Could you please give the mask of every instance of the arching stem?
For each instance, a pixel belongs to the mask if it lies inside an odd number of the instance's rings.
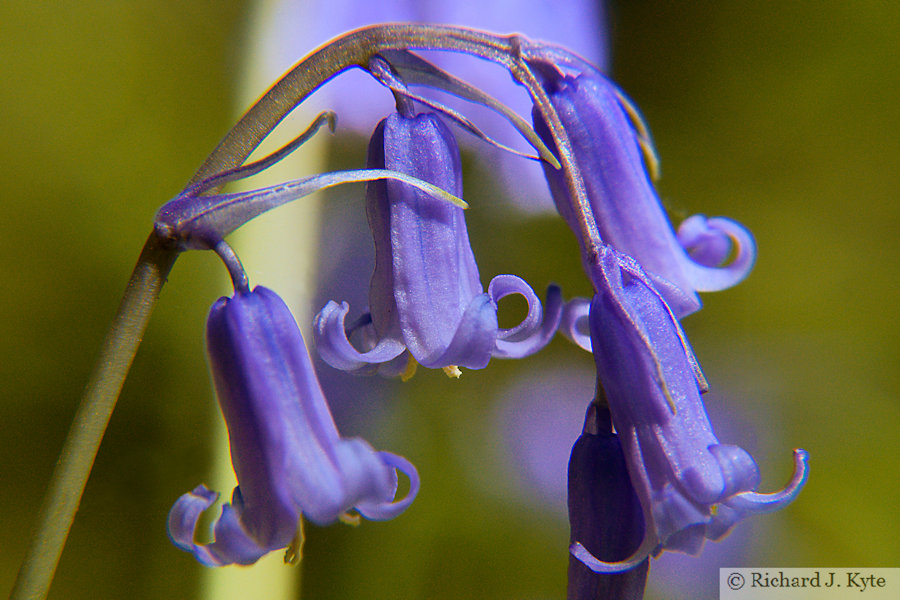
[[[244,115],[207,158],[190,183],[194,184],[219,172],[239,166],[261,142],[292,110],[321,85],[342,71],[354,67],[366,69],[372,57],[387,50],[408,50],[423,49],[456,51],[487,59],[503,66],[526,87],[548,126],[555,143],[578,218],[585,264],[596,263],[601,238],[588,201],[583,181],[577,166],[568,136],[546,93],[529,65],[528,60],[541,57],[540,49],[531,47],[526,39],[517,35],[503,36],[460,27],[404,23],[365,27],[346,34],[327,43],[301,60],[265,93]]]

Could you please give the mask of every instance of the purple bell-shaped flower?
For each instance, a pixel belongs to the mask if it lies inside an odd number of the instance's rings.
[[[575,77],[552,72],[546,74],[545,85],[571,143],[577,166],[584,180],[587,196],[603,242],[634,258],[640,263],[679,318],[697,310],[701,306],[697,292],[722,290],[740,282],[751,271],[755,258],[755,244],[749,231],[735,221],[720,217],[707,219],[699,215],[683,221],[677,236],[657,195],[641,147],[648,148],[650,143],[639,117],[618,88],[598,72],[586,71]],[[558,211],[574,231],[579,231],[571,199],[566,187],[563,172],[545,164],[545,172]],[[535,129],[550,147],[554,146],[547,127],[535,110]],[[730,263],[721,267],[733,250],[735,255]]]
[[[317,315],[314,328],[318,350],[323,359],[335,368],[351,371],[365,370],[372,365],[390,363],[380,369],[383,374],[398,374],[415,362],[429,368],[484,368],[492,356],[518,358],[534,353],[547,344],[558,326],[562,307],[560,291],[553,285],[548,291],[546,314],[530,285],[515,275],[500,275],[494,278],[484,293],[468,236],[463,209],[425,194],[401,182],[379,181],[369,184],[367,191],[367,213],[375,244],[375,269],[370,283],[369,313],[348,329],[345,320],[350,306],[330,301]],[[460,197],[462,191],[460,155],[452,133],[435,114],[404,115],[396,112],[379,123],[369,144],[368,167],[401,172],[422,179]],[[500,329],[497,319],[497,302],[508,294],[521,294],[529,304],[526,318],[513,329]],[[348,336],[358,329],[360,350],[351,343]]]
[[[365,518],[379,520],[390,519],[404,511],[416,496],[420,482],[415,467],[401,456],[375,450],[361,438],[341,438],[334,423],[299,330],[287,306],[273,291],[260,287],[218,300],[212,307],[207,326],[207,344],[218,400],[228,428],[233,466],[239,483],[215,524],[213,543],[198,544],[193,539],[200,515],[216,501],[218,494],[201,485],[177,500],[169,513],[168,528],[171,541],[206,565],[251,564],[269,552],[290,546],[299,528],[301,516],[319,525],[327,525],[345,516],[354,507]],[[405,498],[394,501],[398,483],[397,468],[409,477],[410,489]]]

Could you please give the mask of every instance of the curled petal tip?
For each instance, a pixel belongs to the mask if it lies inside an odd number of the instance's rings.
[[[545,306],[543,306],[531,287],[522,279],[513,275],[499,275],[492,280],[488,288],[488,293],[495,306],[499,300],[507,295],[517,293],[524,297],[528,305],[528,312],[524,320],[515,327],[499,331],[492,355],[504,358],[521,358],[536,353],[549,343],[559,326],[562,317],[563,307],[562,295],[559,287],[554,285],[548,286]]]
[[[211,506],[218,499],[219,493],[210,490],[201,484],[188,493],[182,495],[169,512],[167,523],[168,534],[173,543],[178,547],[189,552],[193,550],[194,544],[193,539],[196,526],[201,514]]]
[[[167,527],[170,539],[179,548],[192,554],[200,563],[210,567],[215,567],[233,564],[250,565],[272,550],[249,536],[240,522],[240,517],[231,505],[223,505],[221,514],[214,526],[215,540],[208,544],[199,544],[194,541],[194,535],[203,512],[212,506],[218,498],[219,494],[208,489],[203,484],[180,497],[169,512]]]
[[[561,321],[559,328],[565,337],[586,351],[591,352],[592,348],[588,318],[591,301],[589,299],[581,297],[576,297],[565,304],[562,314]]]
[[[629,557],[622,561],[610,562],[602,561],[598,559],[579,542],[575,542],[570,545],[570,553],[589,568],[596,573],[616,573],[626,571],[636,567],[650,556],[655,542],[651,536],[645,536],[644,540],[639,548]]]
[[[314,321],[314,337],[318,351],[322,359],[334,368],[350,371],[359,370],[370,364],[387,362],[402,354],[405,348],[401,342],[389,337],[382,338],[375,347],[366,352],[360,352],[349,342],[345,321],[350,308],[347,302],[339,304],[330,300],[317,315]]]
[[[684,221],[679,228],[678,237],[681,244],[690,255],[685,266],[688,277],[696,290],[703,292],[719,291],[733,286],[747,277],[754,265],[756,254],[756,245],[752,234],[741,224],[733,220],[722,217],[707,218],[701,215],[695,215]],[[729,264],[720,266],[734,247],[735,259]]]
[[[527,337],[540,325],[543,315],[543,310],[539,299],[530,286],[522,279],[514,275],[505,274],[495,276],[488,285],[488,293],[494,305],[498,305],[500,299],[513,294],[520,294],[526,300],[528,308],[526,317],[514,328],[498,330],[498,338],[512,342],[519,341]]]
[[[369,520],[387,520],[392,519],[406,510],[417,496],[420,486],[420,481],[418,473],[414,465],[404,457],[385,451],[379,451],[378,456],[386,465],[402,472],[409,480],[409,489],[406,495],[400,499],[378,504],[370,503],[361,503],[356,506],[357,510]]]
[[[807,481],[809,469],[808,464],[809,453],[803,449],[795,449],[793,453],[794,461],[794,472],[790,481],[784,489],[771,493],[746,492],[736,495],[728,500],[728,504],[735,509],[758,513],[772,512],[782,508],[794,500]]]

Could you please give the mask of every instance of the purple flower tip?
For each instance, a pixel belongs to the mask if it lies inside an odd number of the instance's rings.
[[[178,499],[169,513],[168,530],[173,543],[207,565],[251,564],[268,552],[289,546],[297,531],[301,515],[320,526],[332,523],[354,508],[367,519],[390,519],[404,511],[416,496],[420,482],[415,467],[404,458],[385,452],[376,452],[364,439],[340,437],[315,374],[303,338],[287,306],[274,292],[259,286],[252,291],[236,293],[234,297],[219,299],[212,307],[207,326],[207,344],[218,400],[228,428],[232,460],[239,484],[214,526],[214,542],[203,545],[193,541],[201,513],[211,506],[219,496],[202,485]],[[405,498],[395,501],[398,468],[410,479],[410,489]]]

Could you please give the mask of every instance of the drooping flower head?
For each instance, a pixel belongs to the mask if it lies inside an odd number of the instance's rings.
[[[207,344],[217,397],[228,428],[233,466],[239,483],[214,526],[215,541],[204,546],[193,541],[201,513],[212,505],[219,495],[202,485],[178,499],[169,513],[168,530],[174,543],[206,565],[251,564],[269,552],[289,546],[297,533],[301,516],[319,525],[331,524],[355,508],[365,518],[380,520],[392,518],[407,509],[418,491],[418,475],[413,465],[399,455],[376,451],[362,438],[341,439],[312,367],[302,336],[287,306],[273,291],[260,287],[218,300],[211,309],[207,327]],[[398,468],[410,478],[410,490],[405,498],[395,501]]]
[[[528,284],[514,275],[495,276],[485,294],[480,282],[477,265],[468,238],[463,209],[424,194],[403,183],[375,182],[367,187],[367,213],[375,244],[375,269],[370,283],[369,312],[354,329],[361,328],[363,351],[350,344],[345,320],[350,306],[330,301],[316,317],[315,331],[318,350],[324,361],[341,370],[359,370],[374,364],[391,362],[382,372],[391,375],[403,370],[410,357],[427,368],[461,366],[476,369],[485,367],[491,356],[520,357],[533,353],[545,345],[556,329],[561,311],[561,296],[554,286],[548,293],[547,315],[543,315],[542,305]],[[396,112],[379,123],[369,144],[368,167],[398,171],[422,179],[458,196],[462,194],[461,167],[458,148],[451,132],[435,114],[406,115]],[[513,329],[500,329],[497,320],[497,302],[506,295],[520,293],[528,302],[528,316]]]
[[[696,555],[706,539],[720,539],[741,519],[749,515],[778,510],[793,500],[807,480],[807,453],[802,450],[794,450],[795,471],[790,484],[782,490],[768,495],[756,492],[760,481],[758,469],[752,457],[740,447],[720,443],[713,432],[699,395],[706,384],[677,319],[651,281],[634,259],[605,246],[591,274],[597,292],[590,307],[590,326],[595,363],[624,453],[628,471],[643,509],[646,531],[642,545],[628,558],[612,562],[598,559],[576,541],[572,548],[573,554],[596,572],[609,572],[632,568],[649,555],[671,549]]]
[[[696,292],[721,290],[740,282],[752,268],[755,256],[755,245],[751,234],[739,224],[729,219],[694,216],[684,222],[676,235],[655,190],[646,158],[651,153],[649,135],[632,105],[615,85],[596,71],[586,71],[574,77],[548,69],[545,75],[545,86],[571,142],[576,162],[583,178],[590,206],[603,242],[633,257],[643,266],[679,318],[699,309],[700,302]],[[562,172],[545,165],[545,172],[558,211],[574,231],[579,231],[572,202],[567,190]],[[547,126],[535,110],[535,128],[548,145],[553,147]],[[722,267],[733,247],[736,255],[730,264]]]

